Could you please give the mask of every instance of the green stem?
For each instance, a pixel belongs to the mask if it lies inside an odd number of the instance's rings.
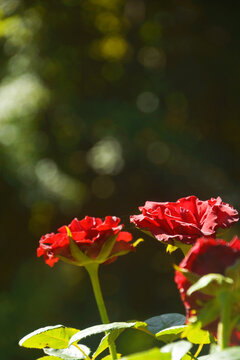
[[[224,292],[219,295],[219,298],[221,306],[221,314],[220,321],[218,325],[218,344],[222,350],[228,347],[229,345],[230,338],[231,332],[231,310],[232,312],[231,305],[231,294],[228,292]]]
[[[97,305],[101,319],[103,324],[108,324],[109,320],[105,305],[103,298],[101,289],[99,281],[98,272],[99,264],[95,263],[93,263],[85,267],[88,272],[92,285]],[[109,346],[109,350],[113,360],[117,359],[117,354],[115,344],[113,341]],[[105,333],[108,334],[108,332]]]

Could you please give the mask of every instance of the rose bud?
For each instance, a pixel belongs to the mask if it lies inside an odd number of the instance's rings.
[[[236,237],[229,243],[221,239],[205,238],[200,237],[177,268],[175,276],[175,281],[179,289],[180,295],[185,307],[187,322],[192,322],[199,321],[203,327],[217,337],[218,324],[220,320],[222,310],[225,306],[229,312],[229,318],[232,323],[238,318],[240,309],[240,251],[240,239]],[[236,322],[234,327],[231,332],[230,337],[231,344],[240,345],[240,328]],[[226,294],[231,299],[228,305],[224,305],[221,301]]]

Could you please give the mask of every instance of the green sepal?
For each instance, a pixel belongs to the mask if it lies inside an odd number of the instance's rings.
[[[189,296],[193,294],[193,293],[197,291],[201,291],[201,293],[208,295],[216,295],[216,293],[220,290],[231,287],[233,285],[233,281],[230,277],[226,277],[220,274],[216,273],[209,273],[211,274],[204,275],[187,290],[187,295]]]
[[[117,252],[107,258],[106,261],[109,260],[110,260],[116,257],[128,254],[130,251],[131,250],[124,250]]]
[[[186,269],[182,268],[177,265],[174,264],[173,266],[175,270],[181,272],[187,279],[191,284],[193,284],[198,281],[201,277],[201,276]]]
[[[77,266],[79,266],[79,263],[77,261],[71,260],[63,256],[57,255],[55,256],[57,257],[62,261],[69,264]]]
[[[176,246],[174,246],[170,244],[168,244],[166,248],[166,252],[170,254],[178,249],[178,247]]]
[[[138,228],[140,230],[145,234],[155,239],[155,237],[150,231]]]
[[[234,264],[226,269],[226,276],[234,280],[234,288],[240,289],[240,260],[237,260]]]
[[[140,243],[144,242],[144,239],[142,238],[137,239],[133,244],[132,244],[134,248],[138,246]]]
[[[82,252],[76,244],[74,240],[72,239],[72,235],[70,230],[66,225],[66,229],[68,234],[69,239],[69,243],[70,251],[72,256],[77,262],[79,266],[84,266],[92,262],[92,259],[90,258]]]
[[[176,247],[180,248],[184,255],[185,257],[191,248],[192,246],[193,245],[189,245],[179,241],[175,240],[174,241],[174,247]]]
[[[110,255],[115,243],[118,236],[118,234],[117,234],[108,238],[104,243],[101,249],[99,254],[95,260],[96,262],[101,263],[105,262],[108,259],[109,255]]]

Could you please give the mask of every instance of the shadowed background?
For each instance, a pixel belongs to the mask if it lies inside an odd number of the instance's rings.
[[[55,232],[62,224],[69,224],[73,217],[117,215],[121,217],[127,231],[133,231],[135,239],[142,235],[129,224],[129,215],[138,213],[137,207],[147,200],[162,201],[174,201],[183,196],[194,194],[203,200],[220,195],[224,200],[239,209],[240,108],[239,103],[240,88],[239,5],[232,1],[210,1],[185,0],[181,1],[135,0],[55,0],[48,1],[0,0],[0,152],[1,218],[0,235],[1,241],[0,344],[2,357],[6,360],[20,360],[40,357],[42,352],[17,348],[17,343],[20,338],[37,328],[60,323],[73,327],[82,328],[100,323],[89,280],[83,270],[59,262],[52,270],[35,256],[40,236],[48,232]],[[182,254],[166,255],[163,245],[144,235],[145,242],[139,246],[137,253],[122,257],[116,262],[101,269],[103,289],[111,320],[118,321],[133,319],[144,320],[149,317],[167,312],[184,312],[173,278],[172,263],[180,261]],[[136,341],[129,342],[124,333],[119,339],[119,352],[128,353],[152,346],[152,339],[132,331]],[[239,229],[235,228],[227,233],[229,239]],[[95,347],[98,339],[89,344]]]

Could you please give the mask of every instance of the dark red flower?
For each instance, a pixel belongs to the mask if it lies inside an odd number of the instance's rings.
[[[139,215],[134,215],[130,217],[130,221],[136,225],[136,227],[149,231],[157,240],[162,241],[169,244],[174,245],[174,240],[179,241],[183,243],[192,245],[200,236],[211,237],[215,237],[217,229],[229,227],[239,220],[238,212],[231,206],[223,202],[219,196],[217,199],[211,198],[210,200],[204,201],[199,200],[196,196],[190,196],[188,197],[179,199],[175,202],[155,202],[147,201],[144,206],[138,208],[143,213]]]
[[[107,260],[108,263],[115,260],[119,252],[125,252],[134,251],[135,249],[132,244],[128,243],[132,240],[132,235],[127,232],[121,231],[123,227],[120,223],[120,218],[109,216],[106,217],[104,221],[102,219],[87,216],[83,219],[79,221],[76,217],[68,227],[75,243],[81,251],[91,259],[96,259],[100,252],[104,243],[112,236],[117,235],[116,240],[110,253]],[[55,235],[55,233],[47,234],[41,237],[37,251],[37,256],[39,257],[43,255],[46,263],[52,267],[59,259],[58,256],[63,257],[71,261],[76,261],[71,254],[69,243],[69,238],[66,226],[62,226]]]
[[[237,260],[240,260],[240,239],[236,237],[229,243],[221,239],[205,238],[200,238],[190,250],[179,266],[181,269],[185,269],[195,274],[202,276],[212,273],[219,274],[226,276],[226,272],[229,267],[235,264]],[[176,271],[175,278],[180,294],[186,310],[186,315],[187,321],[193,316],[197,315],[200,310],[211,300],[214,298],[214,295],[207,295],[198,290],[190,295],[187,294],[187,291],[192,284],[181,271]],[[231,340],[232,344],[240,344],[240,332],[236,328],[232,333]],[[217,320],[205,326],[205,329],[211,331],[216,337],[218,320]],[[239,308],[239,303],[237,307]]]

